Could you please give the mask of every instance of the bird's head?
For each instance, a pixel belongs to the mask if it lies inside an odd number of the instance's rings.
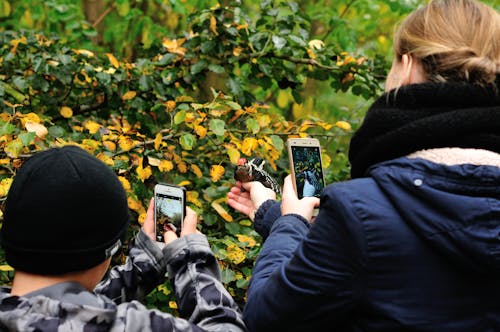
[[[243,157],[241,157],[240,159],[239,157],[237,164],[238,166],[242,166],[246,164],[247,164],[247,159]]]

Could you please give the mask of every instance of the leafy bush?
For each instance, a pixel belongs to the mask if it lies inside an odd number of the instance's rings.
[[[188,32],[178,38],[166,38],[141,51],[142,56],[131,62],[109,53],[100,53],[78,48],[66,41],[38,33],[5,31],[0,36],[0,95],[2,99],[0,121],[0,198],[4,200],[16,171],[30,154],[50,147],[71,144],[79,145],[111,167],[117,174],[127,193],[129,206],[137,220],[130,228],[131,234],[140,226],[155,183],[166,182],[186,186],[188,204],[197,211],[201,219],[200,230],[207,235],[220,264],[224,283],[240,305],[244,303],[246,289],[261,242],[247,218],[229,209],[226,203],[226,193],[234,182],[232,171],[240,156],[265,158],[270,171],[281,181],[289,165],[283,150],[286,137],[317,135],[326,147],[338,153],[323,156],[328,180],[346,179],[348,172],[346,150],[350,129],[350,124],[342,120],[332,124],[313,118],[296,121],[287,120],[278,110],[274,95],[285,89],[291,93],[297,102],[301,101],[300,90],[307,77],[328,82],[334,91],[349,89],[368,98],[379,92],[380,86],[378,79],[386,64],[347,53],[309,37],[309,19],[301,16],[297,6],[291,3],[277,5],[263,1],[261,16],[254,26],[240,14],[235,18],[236,7],[216,7],[191,15]],[[168,311],[176,310],[169,284],[164,284],[154,291],[145,299],[149,305]],[[4,261],[0,268],[0,276],[5,283],[13,276]]]

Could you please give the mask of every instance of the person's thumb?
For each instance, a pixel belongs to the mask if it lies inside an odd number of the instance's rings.
[[[192,234],[197,232],[197,227],[196,229],[197,221],[197,215],[195,211],[190,208],[186,206],[186,215],[184,219],[181,232],[181,236],[187,235],[188,234]]]
[[[174,231],[169,230],[171,231],[166,231],[164,234],[164,240],[166,244],[168,244],[172,242],[178,238]]]
[[[287,175],[284,180],[283,191],[283,196],[288,196],[292,195],[296,197],[297,197],[293,183],[292,177],[291,175]]]

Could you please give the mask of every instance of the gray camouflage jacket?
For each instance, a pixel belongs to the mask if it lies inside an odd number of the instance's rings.
[[[125,264],[111,269],[108,275],[96,288],[93,292],[88,292],[80,284],[73,282],[65,282],[30,293],[22,297],[11,296],[7,290],[0,291],[0,331],[246,331],[239,309],[220,281],[220,274],[216,260],[211,251],[205,236],[200,234],[193,234],[180,238],[162,249],[142,231],[137,234]],[[174,286],[180,314],[188,319],[177,318],[158,310],[149,309],[136,300],[147,294],[155,287],[164,280],[166,269]]]

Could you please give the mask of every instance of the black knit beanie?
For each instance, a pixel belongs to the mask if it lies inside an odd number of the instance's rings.
[[[90,154],[77,146],[67,146],[62,148],[53,148],[36,154],[25,162],[15,177],[7,197],[1,236],[1,240],[8,264],[18,270],[34,274],[53,275],[88,269],[104,261],[119,245],[119,241],[128,226],[129,214],[126,195],[122,185],[110,168]]]

